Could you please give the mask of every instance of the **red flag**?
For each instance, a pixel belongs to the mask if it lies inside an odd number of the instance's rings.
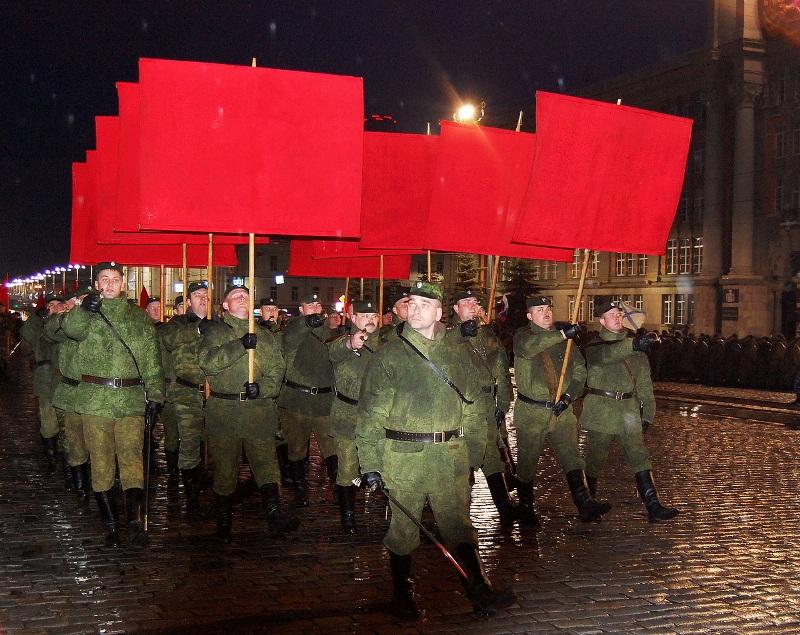
[[[348,237],[358,237],[363,145],[363,86],[360,78],[218,64],[142,59],[139,64],[141,99],[141,224],[142,229]]]
[[[537,127],[536,157],[531,171],[530,182],[512,239],[523,243],[663,255],[680,196],[691,134],[692,120],[639,109],[537,91],[536,111]]]
[[[9,293],[7,285],[9,281],[9,276],[6,274],[4,283],[0,287],[0,304],[2,304],[8,308],[10,306],[9,301]]]
[[[409,134],[364,132],[363,188],[362,194],[360,247],[367,249],[421,249],[425,247],[424,227],[430,205],[436,159],[440,141],[438,136]]]
[[[536,135],[480,126],[442,122],[440,145],[430,209],[424,234],[427,248],[439,250],[569,262],[574,250],[513,244],[511,240],[534,155]]]
[[[355,240],[312,240],[312,250],[313,258],[338,258],[345,257],[350,258],[367,257],[399,255],[412,255],[424,253],[423,251],[411,249],[364,249],[360,247],[359,241]]]
[[[144,285],[142,285],[142,289],[140,293],[139,302],[139,306],[144,309],[147,305],[149,303],[150,297]]]
[[[287,274],[293,276],[325,277],[344,278],[348,277],[357,278],[380,278],[380,257],[327,258],[319,259],[313,258],[313,240],[291,240],[290,245],[289,263]],[[409,279],[411,263],[411,255],[384,256],[384,279]]]

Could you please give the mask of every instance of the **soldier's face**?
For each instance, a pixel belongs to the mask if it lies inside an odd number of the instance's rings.
[[[95,287],[103,299],[114,299],[120,296],[122,291],[123,281],[122,275],[116,269],[104,269],[97,274],[97,278],[95,282]]]
[[[156,322],[160,320],[161,302],[150,302],[146,307],[146,312],[151,319]]]
[[[322,308],[321,303],[317,302],[312,302],[310,303],[302,303],[299,307],[300,314],[304,316],[312,314],[322,314]]]
[[[191,293],[189,297],[189,302],[192,312],[197,316],[202,318],[207,316],[208,302],[208,289],[202,288]]]
[[[356,329],[370,333],[373,333],[377,328],[377,314],[373,313],[356,313],[349,316],[352,323]]]
[[[453,305],[453,310],[461,322],[472,320],[478,315],[480,309],[480,305],[477,299],[473,298],[467,298],[458,301],[457,303]]]
[[[249,296],[248,292],[242,289],[237,289],[227,295],[222,305],[224,309],[237,318],[244,319],[248,318],[249,310]]]
[[[277,321],[279,310],[277,306],[273,305],[261,305],[261,317],[263,320],[267,320],[271,319]]]
[[[617,308],[612,308],[601,316],[599,319],[600,324],[608,330],[614,332],[620,332],[623,328],[623,322],[624,312]]]
[[[65,304],[59,301],[52,301],[47,304],[48,314],[49,315],[65,312],[66,308]]]
[[[333,312],[328,317],[328,324],[329,328],[333,329],[337,328],[341,325],[343,320],[341,314],[337,312]]]
[[[404,298],[396,302],[392,310],[397,316],[400,321],[406,321],[408,317],[408,298]]]
[[[552,307],[548,305],[544,305],[542,306],[536,306],[529,309],[527,316],[529,320],[541,328],[548,329],[553,326],[553,322]]]
[[[181,303],[177,305],[176,304],[174,313],[177,315],[183,315],[184,311],[184,305],[185,304]]]
[[[423,330],[429,328],[442,317],[442,309],[441,302],[438,300],[421,296],[415,296],[411,295],[407,302],[407,322],[416,330]]]

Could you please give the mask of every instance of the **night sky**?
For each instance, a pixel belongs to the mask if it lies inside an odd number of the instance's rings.
[[[26,1],[3,2],[0,13],[5,26],[0,54],[0,140],[2,144],[0,190],[0,274],[23,275],[68,262],[71,162],[85,160],[85,149],[94,147],[94,115],[116,115],[116,81],[136,81],[139,56],[248,65],[254,56],[260,66],[363,76],[365,83],[366,113],[387,113],[396,117],[398,131],[425,132],[426,122],[450,118],[460,99],[486,100],[485,124],[513,129],[519,109],[525,111],[524,129],[533,129],[532,108],[535,90],[573,92],[581,86],[650,64],[704,44],[709,2],[702,0],[550,0],[421,2],[373,1],[195,2],[126,2]]]

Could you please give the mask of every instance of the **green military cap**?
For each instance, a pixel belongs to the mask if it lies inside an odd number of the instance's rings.
[[[455,292],[452,299],[452,304],[457,304],[461,300],[470,298],[474,298],[479,301],[481,299],[478,291],[473,291],[471,288],[466,290],[460,290]]]
[[[300,299],[301,303],[305,304],[318,303],[320,302],[320,297],[318,293],[310,293],[303,295]]]
[[[274,298],[270,297],[268,298],[261,298],[259,301],[259,306],[278,306],[277,302]]]
[[[228,297],[229,294],[236,290],[245,290],[249,295],[249,288],[243,285],[229,285],[225,290],[223,296],[223,300]]]
[[[160,302],[161,300],[160,296],[150,296],[148,300],[147,305],[152,304],[150,303]]]
[[[388,297],[388,305],[387,312],[391,310],[394,306],[394,305],[403,300],[408,300],[408,291],[401,291]]]
[[[44,300],[45,304],[46,305],[53,301],[63,302],[64,298],[59,295],[55,294],[50,294],[46,295]]]
[[[408,292],[409,296],[413,295],[435,299],[442,301],[443,299],[443,292],[440,285],[426,281],[416,281],[410,288]]]
[[[101,271],[106,270],[113,270],[117,271],[120,275],[124,275],[123,266],[113,261],[105,261],[97,264],[94,269],[94,280],[97,280],[99,275]]]
[[[619,308],[619,303],[612,300],[611,296],[595,296],[594,301],[594,317],[600,317],[613,308]]]
[[[533,295],[526,298],[526,307],[529,309],[539,306],[552,306],[552,301],[548,297],[539,295]]]
[[[202,289],[208,289],[208,282],[204,280],[202,281],[197,281],[191,282],[188,286],[188,294],[190,297],[193,292]]]
[[[183,304],[184,303],[184,299],[183,295],[177,295],[175,298],[173,305],[176,307]]]
[[[378,309],[376,303],[370,300],[358,300],[352,302],[352,313],[376,313]]]

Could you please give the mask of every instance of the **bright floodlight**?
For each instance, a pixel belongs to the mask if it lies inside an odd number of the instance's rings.
[[[455,120],[460,123],[467,123],[475,121],[476,113],[476,106],[467,103],[460,106],[457,111],[455,115]]]

